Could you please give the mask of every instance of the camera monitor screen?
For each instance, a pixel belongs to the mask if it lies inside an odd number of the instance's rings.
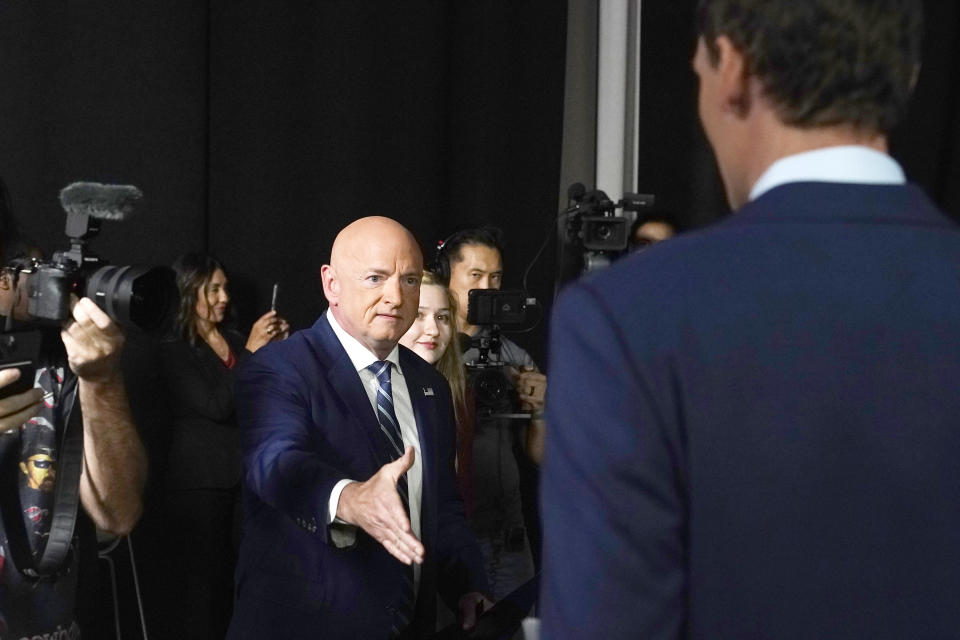
[[[522,325],[525,321],[525,311],[526,297],[524,292],[520,290],[473,289],[468,292],[468,305],[467,320],[471,325],[482,326],[511,326]]]

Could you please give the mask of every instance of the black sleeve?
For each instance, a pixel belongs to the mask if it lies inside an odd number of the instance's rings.
[[[242,354],[234,352],[238,362],[234,369],[229,369],[220,363],[215,353],[202,341],[195,347],[190,346],[184,339],[163,343],[160,350],[162,371],[172,412],[177,417],[201,417],[224,423],[235,413],[233,394],[234,372],[240,364]]]

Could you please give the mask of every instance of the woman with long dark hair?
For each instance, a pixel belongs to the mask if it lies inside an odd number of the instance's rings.
[[[233,590],[233,576],[240,531],[240,486],[241,464],[233,395],[234,370],[248,356],[271,341],[286,338],[290,327],[274,310],[262,315],[254,324],[247,338],[224,323],[229,307],[228,281],[222,264],[207,254],[185,254],[174,263],[181,300],[174,335],[161,345],[162,366],[174,421],[166,477],[167,517],[175,569],[172,593],[177,604],[169,621],[173,638],[223,638],[230,620]]]

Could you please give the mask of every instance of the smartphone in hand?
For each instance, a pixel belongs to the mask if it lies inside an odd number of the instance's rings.
[[[16,368],[20,370],[20,377],[12,383],[0,389],[0,398],[4,398],[33,388],[37,362],[41,351],[42,336],[39,331],[0,333],[0,370],[10,368]]]

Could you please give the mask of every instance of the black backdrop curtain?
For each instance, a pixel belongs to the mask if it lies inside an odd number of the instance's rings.
[[[549,228],[558,188],[566,4],[562,2],[488,3],[349,1],[311,3],[220,0],[123,3],[111,0],[96,3],[24,2],[0,4],[0,173],[9,187],[16,216],[25,235],[46,252],[63,247],[63,215],[55,198],[61,186],[78,179],[137,184],[146,195],[134,219],[105,228],[93,247],[114,263],[168,263],[185,250],[209,250],[223,259],[231,273],[241,319],[247,323],[265,310],[273,281],[281,284],[281,309],[297,329],[310,325],[325,305],[317,276],[337,230],[356,217],[375,213],[395,217],[415,232],[429,259],[437,241],[461,226],[486,221],[507,230],[507,286],[518,286],[523,268]],[[531,274],[531,290],[546,301],[552,291],[552,254]],[[530,346],[542,357],[539,339]]]

